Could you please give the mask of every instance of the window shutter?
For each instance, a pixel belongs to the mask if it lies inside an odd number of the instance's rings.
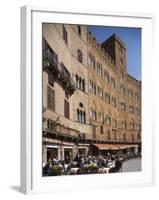
[[[66,100],[64,100],[64,114],[66,118],[69,118],[69,102]]]
[[[47,100],[48,108],[51,109],[53,111],[55,111],[55,94],[54,90],[52,90],[49,86],[48,88]]]

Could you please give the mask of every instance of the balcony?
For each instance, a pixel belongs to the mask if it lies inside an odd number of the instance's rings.
[[[74,94],[73,93],[76,89],[74,80],[71,78],[71,74],[70,73],[66,68],[62,62],[59,66],[58,71],[58,80],[62,83],[65,90],[67,90],[70,94]]]
[[[43,68],[54,74],[57,73],[58,73],[58,57],[56,53],[51,49],[49,45],[45,42],[45,43],[43,47]]]
[[[74,81],[71,77],[69,81],[67,84],[67,88],[70,92],[71,94],[74,93],[75,89],[76,91],[76,86]]]
[[[68,93],[73,94],[76,89],[75,84],[75,83],[71,77],[71,75],[70,73],[62,62],[60,64],[58,61],[58,56],[49,45],[45,39],[43,39],[43,69],[47,71],[48,73],[52,73],[56,79],[56,80],[60,82],[65,90],[67,90]]]

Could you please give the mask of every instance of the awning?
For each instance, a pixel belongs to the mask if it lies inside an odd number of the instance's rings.
[[[100,150],[118,150],[119,149],[116,145],[108,144],[94,144],[92,145],[96,147]]]
[[[129,148],[138,147],[138,145],[129,145],[115,144],[91,144],[96,147],[100,150],[116,150],[125,149]]]

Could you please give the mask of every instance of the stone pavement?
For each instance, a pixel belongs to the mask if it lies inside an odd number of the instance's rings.
[[[141,158],[137,158],[129,160],[128,160],[123,163],[122,168],[122,172],[128,172],[141,171]]]

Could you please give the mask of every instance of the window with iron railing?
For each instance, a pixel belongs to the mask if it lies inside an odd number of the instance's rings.
[[[44,38],[43,39],[43,67],[45,70],[45,67],[49,68],[50,71],[55,72],[58,70],[58,56],[55,52],[50,46]]]

